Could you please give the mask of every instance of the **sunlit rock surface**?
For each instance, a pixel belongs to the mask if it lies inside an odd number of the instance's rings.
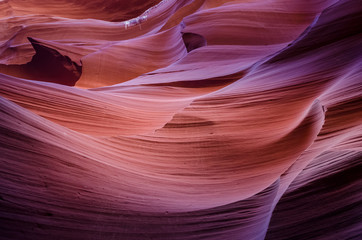
[[[1,0],[0,8],[0,239],[130,239],[199,240],[362,239],[362,5],[360,0],[316,0],[298,1],[276,0],[167,0],[161,1],[139,0],[79,1]]]

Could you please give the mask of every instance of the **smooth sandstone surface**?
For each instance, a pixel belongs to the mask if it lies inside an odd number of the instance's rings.
[[[145,0],[39,1],[1,0],[0,8],[0,239],[125,239],[204,240],[360,239],[362,232],[362,6],[360,0],[314,0],[298,1],[276,0],[171,0],[155,1]]]

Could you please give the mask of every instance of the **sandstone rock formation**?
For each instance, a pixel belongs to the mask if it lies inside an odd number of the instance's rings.
[[[316,0],[298,1],[276,0],[144,0],[74,1],[6,0],[0,2],[0,239],[122,239],[206,240],[357,239],[362,236],[362,24],[362,3],[358,0]]]

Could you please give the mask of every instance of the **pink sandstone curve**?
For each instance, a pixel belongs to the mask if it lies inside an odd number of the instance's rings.
[[[0,239],[110,239],[133,240],[153,239],[176,240],[203,240],[362,239],[362,3],[358,0],[314,0],[298,1],[276,0],[193,0],[133,1],[109,0],[79,1],[1,0],[0,5],[0,171]]]

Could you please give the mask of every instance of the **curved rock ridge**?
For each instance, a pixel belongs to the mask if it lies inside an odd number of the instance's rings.
[[[99,2],[100,1],[70,0],[63,0],[59,1],[53,0],[47,1],[29,0],[25,1],[19,0],[2,0],[3,8],[7,10],[6,15],[13,15],[17,16],[28,15],[47,15],[75,19],[84,19],[89,18],[115,22],[116,21],[124,21],[134,17],[136,17],[151,7],[158,4],[161,0],[137,0],[132,2],[119,0],[114,0]]]
[[[319,0],[297,1],[275,0],[248,0],[78,1],[0,0],[0,200],[0,239],[125,239],[204,240],[359,239],[362,235],[362,160],[362,6],[358,0]]]

